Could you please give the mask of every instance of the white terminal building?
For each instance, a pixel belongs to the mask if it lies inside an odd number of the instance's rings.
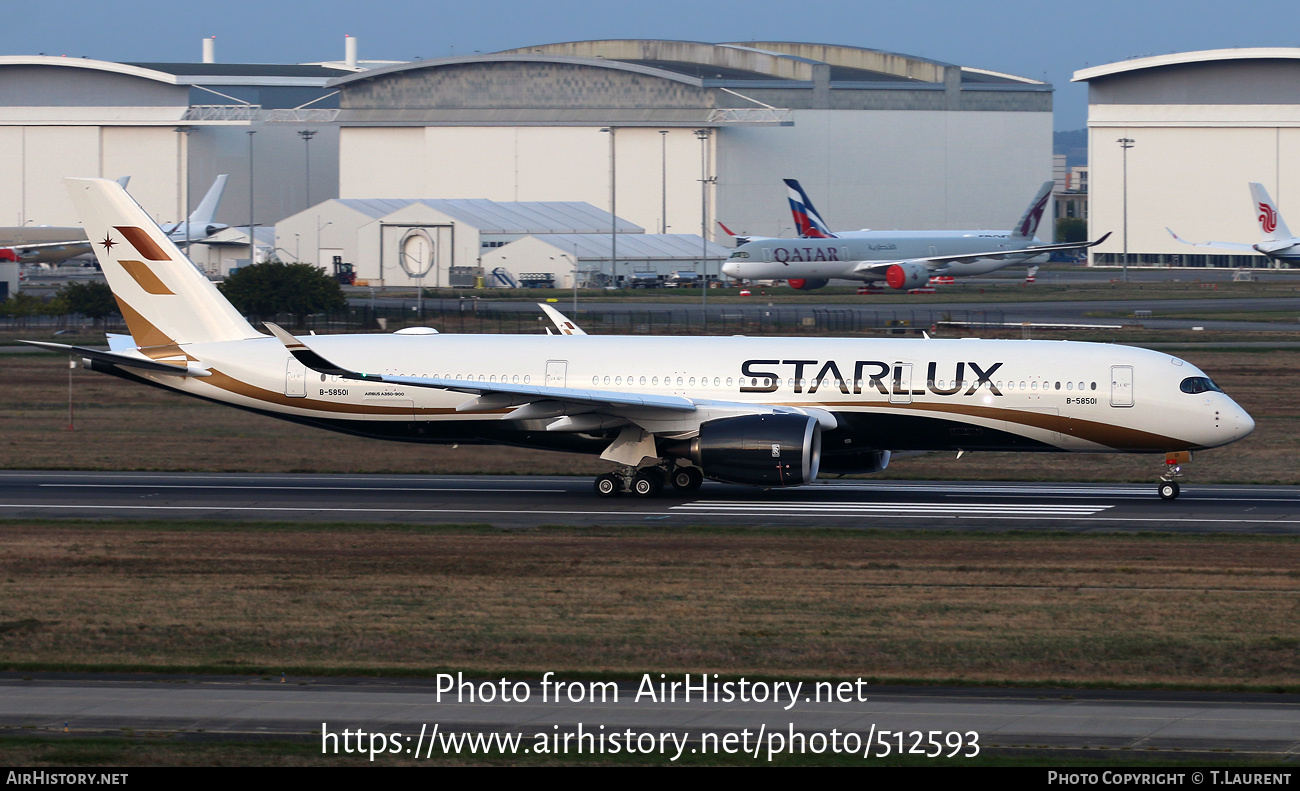
[[[1126,196],[1129,265],[1177,267],[1269,267],[1266,257],[1190,246],[1174,241],[1166,227],[1193,241],[1259,242],[1261,237],[1248,183],[1261,182],[1284,214],[1300,217],[1300,48],[1245,48],[1192,52],[1146,57],[1080,70],[1073,77],[1089,86],[1089,236],[1113,232],[1107,242],[1089,252],[1091,264],[1118,265],[1123,259]]]
[[[595,269],[600,236],[644,235],[641,246],[612,242],[607,272],[716,268],[721,221],[739,235],[794,235],[782,178],[798,178],[834,229],[1009,228],[1041,183],[1052,178],[1052,87],[1036,80],[873,49],[787,42],[590,41],[548,44],[483,55],[397,63],[357,61],[351,38],[344,61],[306,65],[118,63],[42,56],[0,57],[0,172],[13,187],[0,197],[0,224],[76,224],[61,176],[132,177],[130,191],[160,222],[181,219],[219,172],[231,175],[217,220],[233,227],[193,256],[216,275],[247,255],[250,177],[260,253],[326,266],[339,254],[376,285],[405,285],[415,281],[388,257],[402,240],[342,233],[382,219],[335,221],[336,200],[405,202],[382,224],[424,227],[438,285],[465,267],[481,268],[485,279],[500,265],[518,280],[574,245],[521,244],[528,236],[585,235],[570,256]],[[606,215],[606,225],[559,222],[548,226],[469,219],[433,204],[474,200],[508,204],[583,204]]]

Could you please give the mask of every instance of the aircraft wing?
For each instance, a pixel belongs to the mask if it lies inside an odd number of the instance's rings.
[[[306,367],[320,373],[348,379],[445,390],[478,396],[457,406],[457,412],[478,412],[520,407],[507,416],[511,419],[546,418],[588,412],[611,417],[611,426],[632,424],[650,433],[678,436],[692,435],[703,422],[717,418],[758,414],[797,414],[815,418],[826,430],[835,428],[839,421],[827,410],[755,403],[690,399],[682,396],[438,378],[371,374],[350,370],[331,362],[283,329],[271,323],[264,324],[296,359]]]
[[[875,272],[883,275],[892,266],[905,263],[921,263],[933,272],[939,272],[956,263],[971,263],[981,260],[994,259],[1019,258],[1044,253],[1091,248],[1104,242],[1112,234],[1108,233],[1093,241],[1037,245],[1014,249],[975,253],[971,253],[877,261],[863,261],[852,269],[857,273]]]
[[[1199,242],[1195,242],[1181,238],[1171,229],[1166,226],[1166,231],[1177,241],[1187,245],[1252,253],[1256,253],[1260,252],[1255,245],[1243,243],[1221,242],[1215,241]]]
[[[358,372],[336,365],[308,347],[300,340],[276,325],[267,322],[266,327],[280,340],[294,357],[306,367],[319,373],[350,379],[447,390],[481,396],[478,400],[458,407],[458,411],[474,411],[507,407],[544,399],[583,404],[649,408],[692,413],[696,408],[694,401],[685,397],[631,393],[496,382],[479,382],[431,377],[408,377]]]

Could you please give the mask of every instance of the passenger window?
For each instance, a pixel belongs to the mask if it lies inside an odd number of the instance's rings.
[[[599,377],[597,376],[593,376],[593,385],[598,385],[599,383]]]
[[[677,384],[679,387],[683,386],[684,382],[684,381],[683,377],[679,376],[677,378]]]
[[[729,387],[733,386],[733,378],[729,377],[728,377],[726,381],[726,385]]]
[[[657,376],[653,377],[652,378],[652,385],[653,385],[657,386],[659,381]]]
[[[530,381],[530,376],[526,374],[523,378],[523,382],[527,385]]]
[[[1054,389],[1059,391],[1061,388],[1061,384],[1058,380],[1056,383],[1055,381],[1055,385]]]
[[[620,376],[616,376],[615,379],[615,384],[617,385],[621,385],[622,383],[622,377]]]
[[[1095,381],[1091,383],[1091,387],[1090,389],[1094,391],[1097,389],[1097,385]]]
[[[721,386],[721,382],[720,377],[714,377],[714,387],[719,387]]]
[[[1068,390],[1072,390],[1073,388],[1073,383],[1071,382],[1067,382],[1066,385],[1066,389]]]
[[[695,377],[690,377],[689,382],[690,387],[695,385]]]
[[[606,385],[610,384],[610,377],[605,375],[604,380],[604,384]]]
[[[1038,385],[1036,381],[1032,382],[1031,383],[1031,389],[1036,390],[1037,390]]]

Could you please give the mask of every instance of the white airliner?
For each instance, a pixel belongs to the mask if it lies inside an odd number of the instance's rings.
[[[1262,237],[1261,241],[1254,244],[1210,241],[1206,242],[1191,242],[1180,237],[1170,228],[1165,228],[1176,241],[1195,246],[1261,254],[1272,260],[1290,263],[1300,263],[1300,238],[1292,235],[1268,193],[1262,184],[1253,182],[1249,184],[1252,198],[1252,209],[1256,214]]]
[[[19,263],[38,263],[55,264],[91,252],[92,248],[85,230],[79,227],[21,226],[0,229],[0,249],[11,249]],[[229,226],[213,221],[223,193],[228,176],[223,174],[218,176],[198,206],[187,219],[167,226],[165,231],[172,241],[183,244],[203,240]],[[125,189],[130,176],[116,180]]]
[[[969,450],[1158,453],[1165,467],[1159,494],[1176,498],[1180,468],[1194,450],[1228,444],[1252,432],[1253,419],[1195,366],[1159,352],[1107,344],[1031,341],[551,335],[452,335],[420,327],[391,333],[296,337],[269,323],[270,336],[260,333],[236,311],[119,186],[100,179],[66,179],[130,331],[104,351],[44,342],[28,342],[79,357],[93,370],[308,425],[367,437],[434,444],[495,443],[597,454],[617,468],[595,480],[598,494],[656,496],[668,481],[679,490],[694,490],[704,479],[766,487],[805,485],[823,474],[868,473],[885,469],[893,450]]]
[[[832,279],[885,282],[893,289],[902,290],[924,286],[933,275],[969,276],[988,273],[1017,263],[1027,263],[1052,252],[1082,249],[1102,243],[1109,234],[1093,242],[1042,244],[1034,235],[1052,195],[1053,181],[1044,183],[1012,230],[886,231],[829,232],[796,181],[786,180],[796,225],[807,238],[791,239],[758,238],[739,245],[722,268],[723,274],[738,280],[786,280],[793,289],[802,290],[821,288]]]

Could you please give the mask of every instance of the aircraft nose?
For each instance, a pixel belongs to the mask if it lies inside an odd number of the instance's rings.
[[[729,261],[722,265],[721,270],[723,274],[733,278],[740,278],[740,266],[738,263]]]
[[[1234,434],[1234,440],[1241,439],[1252,433],[1255,428],[1255,421],[1247,412],[1234,402],[1235,412],[1233,416]]]

